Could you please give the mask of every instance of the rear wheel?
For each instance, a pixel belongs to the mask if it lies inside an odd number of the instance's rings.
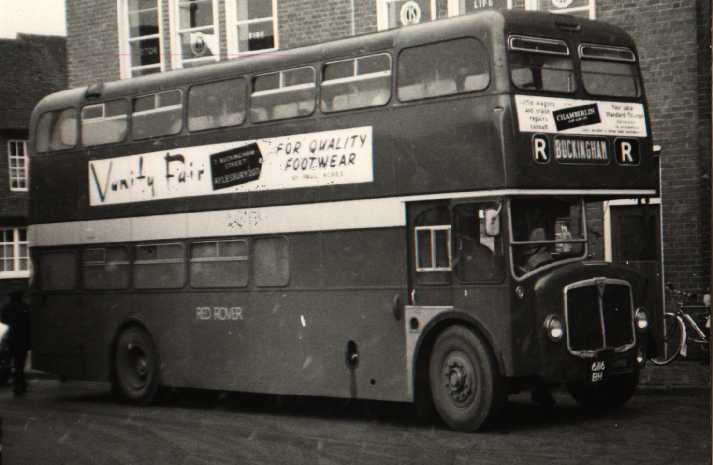
[[[639,381],[639,372],[637,368],[634,372],[630,373],[613,376],[599,383],[594,384],[590,382],[578,383],[570,383],[567,387],[573,398],[582,406],[586,408],[597,409],[611,409],[618,408],[629,400],[635,392]]]
[[[434,405],[441,418],[453,429],[461,431],[476,431],[488,420],[492,418],[504,400],[502,381],[494,358],[486,344],[470,330],[461,326],[455,326],[445,330],[436,340],[430,359],[429,370],[430,386]]]
[[[673,313],[667,312],[664,316],[664,347],[662,352],[656,358],[652,358],[650,362],[660,366],[667,365],[677,358],[683,346],[685,338],[685,326],[680,317]]]
[[[159,386],[159,357],[152,339],[144,329],[136,326],[131,326],[121,332],[117,340],[114,355],[114,369],[113,390],[126,400],[138,403],[150,403],[156,396]]]

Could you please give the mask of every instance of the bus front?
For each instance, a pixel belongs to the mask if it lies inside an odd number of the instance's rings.
[[[513,322],[513,326],[531,328],[513,333],[525,343],[517,345],[523,352],[512,356],[535,371],[537,382],[547,385],[565,383],[577,401],[592,408],[621,405],[634,393],[642,364],[657,350],[659,301],[654,297],[660,288],[656,276],[647,276],[632,267],[593,259],[592,235],[608,236],[601,231],[602,202],[625,198],[637,205],[658,194],[658,154],[654,153],[635,46],[629,36],[617,28],[591,21],[556,15],[526,16],[514,14],[508,16],[504,35],[512,102],[513,145],[506,148],[510,186],[518,188],[505,202],[503,223],[507,228],[510,272],[514,298],[511,304],[531,316],[529,326]],[[639,233],[657,235],[656,229]],[[600,221],[588,220],[588,214]]]

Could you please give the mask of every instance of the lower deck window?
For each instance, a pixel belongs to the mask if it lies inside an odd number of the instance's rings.
[[[245,287],[248,282],[248,243],[244,240],[197,242],[191,245],[190,260],[190,276],[191,286],[199,288],[210,287]]]
[[[50,252],[44,253],[39,256],[39,275],[40,285],[43,290],[67,290],[74,289],[76,284],[76,257],[75,253],[70,251],[64,252]]]
[[[166,243],[162,244],[149,244],[137,245],[135,249],[134,276],[136,289],[175,288],[183,287],[185,280],[184,245],[180,243]]]
[[[266,238],[256,239],[254,243],[254,277],[256,285],[262,287],[273,287],[286,286],[289,282],[289,244],[286,237],[272,237]]]
[[[85,249],[82,254],[82,261],[83,283],[85,288],[96,290],[104,289],[111,290],[128,288],[130,275],[129,270],[129,260],[128,251],[123,247],[108,247],[104,248],[95,248]]]

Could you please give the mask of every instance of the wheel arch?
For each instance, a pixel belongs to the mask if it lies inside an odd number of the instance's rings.
[[[418,400],[430,398],[430,389],[428,381],[428,373],[429,357],[438,336],[449,327],[461,325],[473,331],[476,336],[480,337],[495,359],[498,370],[502,376],[505,372],[505,365],[502,354],[494,340],[493,336],[479,320],[471,315],[460,311],[450,310],[435,316],[423,329],[414,349],[412,372],[412,382],[414,398]]]

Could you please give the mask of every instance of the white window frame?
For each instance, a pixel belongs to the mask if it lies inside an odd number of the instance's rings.
[[[171,52],[173,69],[179,69],[184,67],[184,63],[206,63],[215,62],[220,60],[220,37],[219,4],[217,0],[212,0],[213,8],[213,25],[199,26],[192,28],[180,29],[180,23],[179,4],[181,0],[169,0],[169,16]],[[192,58],[184,59],[182,55],[181,38],[181,33],[192,32],[201,32],[211,28],[214,30],[215,44],[216,49],[213,56]]]
[[[433,272],[452,271],[453,260],[452,259],[452,230],[451,225],[429,225],[425,226],[415,226],[414,236],[415,262],[417,272]],[[448,267],[440,267],[436,266],[437,262],[437,247],[433,247],[436,242],[436,231],[446,231],[447,235]],[[419,267],[419,261],[420,256],[419,251],[419,231],[429,231],[430,252],[431,266],[429,267]]]
[[[0,248],[10,244],[13,246],[13,270],[9,271],[0,271],[0,279],[29,278],[31,274],[31,266],[29,240],[28,232],[26,227],[0,227]],[[4,242],[4,231],[13,230],[13,242]],[[20,270],[19,267],[21,257],[27,259],[27,270]],[[19,241],[19,234],[20,230],[25,230],[26,241]],[[26,245],[27,255],[21,256],[20,253],[21,245]]]
[[[7,148],[8,152],[8,164],[9,186],[11,191],[16,192],[27,192],[29,187],[29,160],[27,154],[27,140],[8,140]],[[13,175],[13,170],[19,170],[18,175]],[[17,165],[19,162],[24,167],[20,170]],[[20,187],[19,186],[24,180],[24,187]],[[16,183],[18,187],[12,187]],[[19,154],[21,149],[21,154]]]
[[[554,10],[545,10],[540,7],[540,2],[545,0],[525,0],[525,10],[540,11],[548,11],[554,14],[571,14],[587,10],[589,19],[596,19],[596,0],[588,0],[588,5],[584,6],[570,8],[566,8]],[[459,0],[448,0],[448,16],[458,16],[466,12],[460,10],[460,4]],[[507,9],[509,10],[513,9],[513,0],[507,0]]]
[[[272,7],[273,17],[256,18],[244,20],[237,19],[237,0],[226,0],[225,5],[227,48],[227,59],[239,58],[241,56],[251,55],[278,50],[280,46],[279,41],[279,34],[278,9],[277,0],[272,0]],[[239,50],[239,42],[237,30],[238,26],[271,21],[273,26],[274,47],[252,51],[243,51]]]
[[[377,0],[377,31],[388,30],[388,4],[403,0]],[[430,18],[424,18],[423,16],[421,22],[432,20],[436,19],[437,9],[437,0],[431,0],[430,3]]]
[[[461,11],[460,4],[460,0],[448,0],[447,6],[448,16],[451,17],[460,15],[465,14],[465,11]],[[513,0],[507,0],[507,9],[510,10],[513,8]]]
[[[117,0],[117,17],[119,49],[120,79],[128,79],[132,77],[132,71],[139,70],[157,68],[161,72],[165,71],[166,67],[163,46],[163,29],[162,4],[160,0],[156,0],[158,23],[159,30],[157,34],[137,37],[132,39],[129,34],[128,4],[128,0]],[[159,38],[159,65],[154,65],[132,66],[131,61],[131,51],[130,42],[133,42],[153,38]]]
[[[540,2],[544,0],[525,0],[525,6],[526,10],[530,10],[547,11],[554,14],[570,14],[584,11],[588,11],[588,19],[596,19],[596,0],[588,0],[588,5],[578,7],[566,8],[554,10],[546,10],[540,7]]]

